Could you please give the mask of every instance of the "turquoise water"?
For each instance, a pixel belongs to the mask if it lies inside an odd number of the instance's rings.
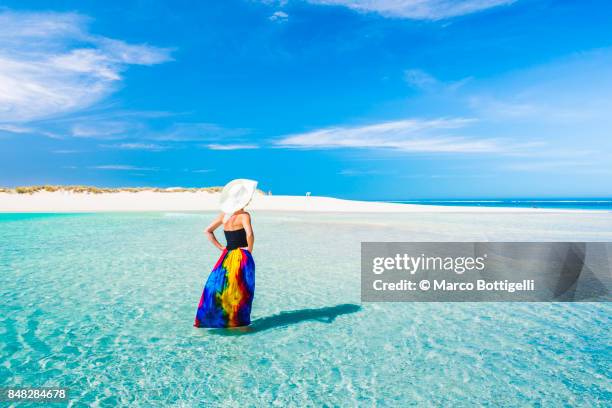
[[[201,233],[214,214],[166,213],[38,215],[0,215],[0,386],[65,386],[71,388],[72,405],[129,406],[315,406],[471,406],[478,404],[497,406],[609,406],[612,398],[610,325],[612,306],[608,303],[559,304],[478,303],[470,304],[360,304],[360,241],[461,240],[557,240],[612,241],[612,217],[608,214],[456,214],[350,215],[253,212],[256,240],[254,255],[257,266],[256,294],[253,309],[254,328],[249,332],[208,331],[191,327],[204,281],[219,255]]]

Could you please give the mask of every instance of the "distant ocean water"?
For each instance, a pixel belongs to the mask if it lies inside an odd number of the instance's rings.
[[[447,206],[468,206],[491,207],[531,208],[558,209],[606,210],[612,210],[612,199],[596,199],[588,200],[567,198],[569,199],[542,200],[544,199],[503,199],[497,200],[493,199],[489,200],[485,199],[480,200],[476,199],[433,200],[411,200],[389,201],[396,203]]]
[[[203,230],[217,213],[0,214],[0,387],[61,386],[70,388],[72,406],[188,407],[195,406],[374,406],[378,407],[431,406],[609,406],[612,390],[610,383],[610,321],[612,303],[361,303],[360,298],[360,245],[361,241],[546,240],[612,241],[612,217],[605,213],[535,214],[412,213],[408,214],[315,214],[254,211],[256,279],[252,332],[210,331],[191,327],[203,285],[220,252],[207,242]]]

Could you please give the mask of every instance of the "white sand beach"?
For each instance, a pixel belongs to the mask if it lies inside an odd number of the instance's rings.
[[[220,193],[203,191],[162,192],[156,191],[86,193],[67,191],[40,192],[20,194],[13,192],[0,192],[0,212],[81,212],[154,211],[217,211]],[[259,193],[255,195],[248,208],[252,210],[295,211],[310,212],[357,212],[376,213],[435,212],[524,213],[539,212],[591,212],[587,210],[576,210],[492,207],[441,206],[346,200],[328,197],[306,196],[263,195]]]

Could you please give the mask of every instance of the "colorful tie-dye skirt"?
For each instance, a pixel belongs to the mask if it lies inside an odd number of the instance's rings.
[[[221,328],[245,326],[250,324],[250,316],[255,286],[255,265],[251,253],[243,249],[239,248],[231,250],[224,250],[207,280],[197,309],[194,327]]]

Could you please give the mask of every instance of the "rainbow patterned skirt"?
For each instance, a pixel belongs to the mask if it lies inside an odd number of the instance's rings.
[[[194,327],[221,328],[245,326],[250,324],[250,316],[255,286],[255,264],[250,252],[240,248],[230,250],[224,250],[207,280],[197,309]]]

